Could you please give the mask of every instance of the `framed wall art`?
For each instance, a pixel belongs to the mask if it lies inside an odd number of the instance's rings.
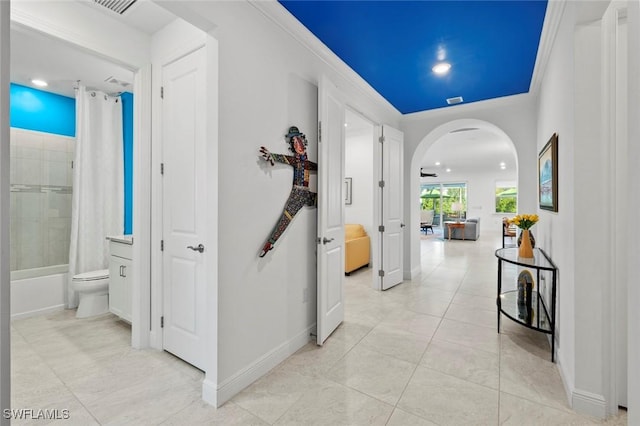
[[[539,208],[549,210],[554,212],[558,212],[558,137],[555,132],[550,139],[540,152],[538,161],[539,187]]]
[[[344,200],[346,205],[351,205],[352,203],[352,178],[348,177],[347,176],[344,183],[345,187],[344,196],[345,196],[345,200]]]

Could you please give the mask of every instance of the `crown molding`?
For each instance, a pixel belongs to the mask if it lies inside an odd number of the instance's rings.
[[[566,0],[548,0],[543,27],[538,48],[538,51],[530,85],[529,93],[537,94],[540,89],[544,76],[547,64],[548,64],[552,49],[556,39],[561,20],[563,16],[566,4]]]

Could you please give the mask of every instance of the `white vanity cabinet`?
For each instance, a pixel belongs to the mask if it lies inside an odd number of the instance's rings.
[[[132,256],[132,248],[133,240],[129,235],[122,237],[109,237],[110,256],[109,267],[109,311],[131,324],[132,306],[132,284],[131,280]]]

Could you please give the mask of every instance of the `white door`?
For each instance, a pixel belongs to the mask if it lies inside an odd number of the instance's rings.
[[[344,320],[344,215],[344,139],[345,105],[336,87],[326,79],[321,79],[319,86],[318,106],[319,124],[318,165],[318,208],[317,293],[317,344],[321,346],[329,336]]]
[[[403,281],[403,238],[404,230],[403,205],[403,133],[391,127],[383,126],[381,142],[381,174],[383,183],[380,188],[381,192],[382,229],[379,240],[381,244],[380,248],[382,269],[379,273],[382,291],[388,289]]]
[[[163,67],[163,98],[162,109],[163,131],[163,318],[163,348],[197,367],[203,369],[205,349],[204,341],[205,297],[205,262],[208,255],[204,239],[206,220],[205,129],[205,49],[200,49]]]

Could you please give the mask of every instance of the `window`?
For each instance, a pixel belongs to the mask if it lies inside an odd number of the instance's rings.
[[[463,218],[466,216],[467,204],[467,192],[466,183],[448,183],[444,184],[425,184],[421,185],[421,203],[422,209],[431,210],[435,210],[434,225],[440,225],[441,221],[441,216],[445,220],[450,220]],[[462,203],[463,209],[460,211],[453,211],[452,206],[454,202]]]
[[[517,186],[515,182],[497,181],[495,189],[495,213],[517,213]]]

